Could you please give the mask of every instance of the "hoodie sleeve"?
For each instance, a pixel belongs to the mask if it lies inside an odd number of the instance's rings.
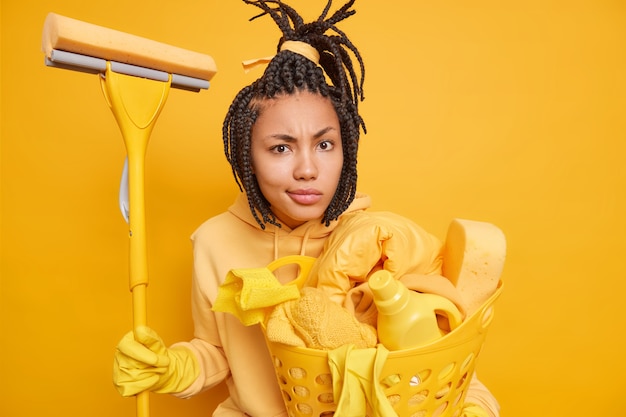
[[[465,405],[475,405],[486,411],[488,416],[493,417],[499,417],[500,406],[499,404],[493,395],[483,383],[478,380],[476,374],[474,374],[470,382],[465,400]]]
[[[189,387],[175,396],[185,398],[192,396],[221,382],[229,375],[230,371],[229,365],[222,346],[219,332],[222,325],[216,315],[211,309],[212,304],[211,300],[212,294],[216,291],[218,280],[215,264],[211,259],[210,252],[206,250],[202,235],[195,234],[193,238],[194,246],[194,260],[191,299],[194,328],[194,337],[191,341],[178,343],[194,352],[200,366],[200,375]]]

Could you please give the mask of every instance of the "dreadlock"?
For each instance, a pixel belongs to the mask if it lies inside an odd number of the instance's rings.
[[[240,190],[245,190],[252,215],[263,229],[266,223],[280,226],[268,202],[263,195],[252,171],[251,144],[251,130],[262,109],[262,101],[282,95],[290,95],[304,90],[329,98],[332,102],[340,123],[344,161],[338,187],[321,221],[327,226],[346,210],[355,197],[357,177],[357,151],[361,128],[366,132],[365,124],[358,112],[358,102],[363,100],[364,64],[359,52],[343,32],[336,27],[337,23],[356,13],[351,7],[356,0],[351,0],[329,17],[332,0],[328,1],[321,15],[313,22],[305,23],[302,18],[293,8],[278,0],[242,0],[247,4],[253,5],[262,10],[262,14],[252,17],[250,21],[269,14],[283,34],[277,46],[278,53],[272,59],[261,77],[238,93],[229,108],[223,124],[224,151]],[[287,50],[281,50],[281,45],[287,41],[301,41],[313,46],[320,54],[319,65],[300,54]],[[360,78],[356,73],[350,53],[355,56],[359,64]]]

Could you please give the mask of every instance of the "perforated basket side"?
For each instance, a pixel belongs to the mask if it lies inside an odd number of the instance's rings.
[[[423,417],[452,417],[460,415],[469,383],[473,375],[477,360],[485,340],[488,328],[493,318],[493,304],[502,291],[500,287],[495,294],[473,315],[465,320],[462,325],[449,334],[429,345],[412,349],[390,352],[384,367],[380,382],[385,388],[385,394],[399,416]]]
[[[383,368],[380,381],[386,395],[399,417],[456,417],[460,415],[469,383],[471,379],[490,324],[493,318],[493,304],[502,291],[502,284],[495,293],[470,317],[451,333],[428,345],[410,349],[390,352]],[[278,382],[290,417],[328,417],[333,416],[336,406],[333,396],[332,380],[326,351],[284,345],[266,340],[273,359]]]

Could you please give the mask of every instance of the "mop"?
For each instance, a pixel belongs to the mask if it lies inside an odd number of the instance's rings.
[[[42,40],[42,46],[47,66],[95,74],[99,74],[100,83],[106,102],[112,111],[121,131],[127,152],[120,193],[120,207],[129,227],[129,285],[132,296],[133,329],[147,324],[146,291],[148,283],[144,188],[145,155],[151,132],[172,88],[197,92],[209,88],[209,82],[216,72],[216,66],[212,57],[159,42],[59,15],[51,12],[45,19]],[[137,395],[137,416],[149,417],[149,393],[145,391]]]

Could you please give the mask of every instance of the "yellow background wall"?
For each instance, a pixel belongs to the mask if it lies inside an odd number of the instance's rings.
[[[357,1],[357,14],[342,26],[361,50],[367,63],[366,100],[362,106],[369,132],[362,141],[360,189],[372,194],[376,209],[394,210],[410,217],[443,239],[450,218],[459,217],[493,222],[504,230],[508,239],[505,291],[479,364],[479,375],[501,401],[504,416],[624,416],[625,331],[626,142],[626,7],[622,1],[600,0],[574,1]],[[224,210],[238,193],[221,151],[220,128],[227,106],[237,90],[261,73],[243,74],[241,60],[272,54],[279,33],[269,19],[246,21],[258,11],[236,0],[165,1],[1,0],[2,265],[1,270],[0,415],[10,417],[55,415],[74,416],[134,416],[134,400],[120,398],[110,382],[112,354],[117,341],[131,327],[131,306],[127,283],[127,228],[117,208],[118,184],[125,152],[117,126],[104,101],[96,76],[44,67],[39,45],[44,16],[51,11],[213,55],[220,68],[210,90],[197,94],[173,90],[153,134],[147,157],[147,194],[150,272],[149,322],[168,343],[191,338],[189,303],[191,257],[188,237],[203,220]],[[153,416],[207,416],[224,393],[222,387],[186,401],[152,394]],[[309,19],[322,8],[324,0],[292,0]]]

